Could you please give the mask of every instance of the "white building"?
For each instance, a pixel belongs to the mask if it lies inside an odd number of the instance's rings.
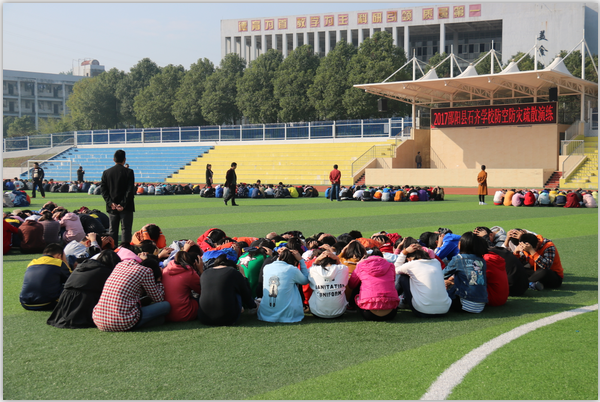
[[[17,117],[28,116],[33,116],[37,130],[40,118],[60,118],[68,113],[66,101],[73,89],[74,84],[84,78],[83,76],[64,75],[10,70],[3,70],[3,116],[13,116]]]
[[[384,30],[391,33],[396,45],[406,50],[409,59],[414,52],[420,60],[426,61],[436,53],[451,52],[465,60],[460,63],[465,66],[478,57],[480,53],[489,51],[493,47],[502,54],[502,62],[506,63],[510,57],[520,51],[527,52],[535,45],[537,37],[545,49],[545,58],[539,59],[547,66],[561,50],[569,50],[582,39],[584,35],[592,53],[598,54],[598,3],[521,3],[506,2],[502,3],[463,3],[410,7],[405,7],[400,2],[396,8],[372,10],[257,18],[221,20],[221,54],[236,53],[250,62],[270,49],[278,49],[285,57],[292,50],[305,44],[311,44],[316,53],[324,56],[342,39],[357,46],[376,32]]]

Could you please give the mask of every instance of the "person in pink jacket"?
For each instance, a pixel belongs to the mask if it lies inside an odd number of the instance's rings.
[[[85,238],[86,234],[84,230],[79,217],[77,214],[68,212],[64,209],[61,209],[53,211],[53,215],[54,219],[60,222],[61,227],[66,228],[62,236],[64,244],[67,244],[74,240],[79,242]]]
[[[381,256],[374,255],[360,261],[351,275],[348,283],[348,287],[355,288],[360,285],[360,289],[359,293],[355,298],[356,304],[365,319],[371,321],[383,321],[392,320],[396,316],[399,299],[395,286],[395,265],[387,261]]]

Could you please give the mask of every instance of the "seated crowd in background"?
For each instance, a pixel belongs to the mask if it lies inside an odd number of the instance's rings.
[[[459,236],[447,228],[422,233],[418,239],[382,231],[366,237],[356,230],[336,236],[320,232],[306,239],[299,230],[279,234],[272,232],[261,238],[243,236],[230,237],[222,229],[210,228],[196,239],[174,240],[170,245],[156,224],[146,224],[134,235],[131,243],[116,244],[106,233],[107,218],[102,212],[82,207],[72,213],[48,201],[40,211],[17,211],[4,217],[5,254],[11,250],[10,239],[34,237],[47,240],[35,245],[34,251],[43,254],[27,265],[20,297],[21,306],[29,310],[52,310],[48,324],[63,328],[96,327],[104,331],[123,331],[162,324],[166,321],[186,321],[197,320],[206,325],[232,325],[238,322],[242,314],[256,314],[259,320],[267,322],[300,322],[307,313],[327,320],[355,312],[367,320],[384,321],[395,319],[398,309],[410,309],[416,317],[440,317],[452,310],[457,312],[480,313],[486,308],[504,305],[510,296],[521,296],[527,291],[561,287],[563,277],[563,269],[558,251],[552,241],[536,233],[516,228],[506,232],[500,226],[476,228]],[[21,241],[22,252],[33,252],[27,241]]]
[[[528,207],[535,206],[550,207],[555,206],[569,208],[578,208],[582,207],[593,208],[597,208],[597,191],[579,189],[575,190],[561,190],[557,188],[551,190],[546,188],[538,192],[536,189],[525,190],[527,189],[503,189],[495,192],[493,200],[494,205],[501,206],[524,206]]]

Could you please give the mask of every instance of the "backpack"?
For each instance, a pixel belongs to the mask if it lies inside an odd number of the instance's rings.
[[[25,192],[17,190],[13,190],[13,194],[15,195],[13,202],[14,207],[23,207],[28,206],[31,204],[30,203],[27,199],[27,195]]]
[[[283,187],[277,187],[274,192],[274,198],[285,198],[285,192]]]

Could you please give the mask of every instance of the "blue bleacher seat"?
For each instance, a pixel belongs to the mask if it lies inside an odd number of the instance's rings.
[[[134,171],[136,182],[164,182],[166,178],[207,152],[214,147],[208,146],[182,146],[170,147],[158,146],[151,147],[120,148],[126,151],[126,161]],[[118,148],[79,148],[73,147],[55,156],[48,161],[40,164],[45,172],[45,178],[60,181],[77,180],[77,170],[81,165],[85,172],[85,181],[100,181],[103,171],[114,165],[113,158],[114,153]],[[20,175],[24,179],[28,178],[28,171]],[[69,167],[68,160],[72,161]]]

